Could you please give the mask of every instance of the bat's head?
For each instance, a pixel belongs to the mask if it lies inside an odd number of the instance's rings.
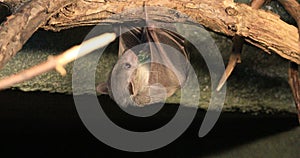
[[[103,94],[109,94],[111,98],[113,98],[119,105],[124,106],[132,105],[136,105],[132,99],[132,97],[134,94],[134,87],[133,83],[136,76],[139,65],[138,56],[130,49],[128,49],[119,59],[113,68],[106,83],[100,83],[97,87],[97,91]]]
[[[112,99],[116,101],[117,104],[124,107],[132,105],[141,107],[147,105],[164,101],[168,97],[174,94],[174,93],[180,86],[179,81],[174,72],[170,69],[163,65],[158,63],[148,62],[144,63],[139,61],[139,57],[131,50],[127,50],[120,58],[117,62],[112,70],[106,83],[100,83],[97,87],[97,91],[103,94],[109,94]]]
[[[173,85],[178,85],[178,81],[174,73],[170,71],[166,71],[167,69],[159,64],[149,62],[139,61],[144,58],[136,55],[132,49],[129,49],[121,56],[113,68],[106,83],[100,83],[97,87],[97,91],[103,94],[109,94],[112,99],[115,100],[118,105],[125,107],[130,105],[137,106],[141,107],[146,105],[163,101],[175,91],[178,87]],[[160,81],[160,76],[167,80]]]

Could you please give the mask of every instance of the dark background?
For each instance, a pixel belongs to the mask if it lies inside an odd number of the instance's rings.
[[[106,155],[110,157],[115,156],[150,157],[210,157],[237,157],[296,157],[300,154],[299,147],[300,130],[296,115],[288,113],[282,113],[256,116],[244,113],[223,113],[215,126],[209,134],[202,139],[197,136],[205,111],[199,109],[196,117],[191,125],[185,133],[172,143],[165,147],[157,150],[143,153],[133,153],[121,151],[112,148],[104,144],[98,140],[85,128],[78,115],[71,95],[40,92],[24,92],[13,90],[0,91],[1,106],[0,107],[1,142],[0,155],[6,155],[10,157],[42,157],[53,156],[98,157]],[[158,128],[169,121],[177,110],[178,105],[165,105],[161,111],[151,117],[144,119],[138,119],[128,116],[121,112],[111,100],[106,96],[100,96],[99,99],[103,108],[116,124],[121,124],[125,127],[132,130],[141,131]]]

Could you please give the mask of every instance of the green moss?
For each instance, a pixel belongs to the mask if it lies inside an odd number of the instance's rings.
[[[227,90],[224,110],[229,111],[252,112],[254,115],[262,112],[266,113],[281,112],[295,112],[292,95],[287,80],[287,70],[288,62],[275,54],[268,54],[255,47],[245,44],[242,56],[242,63],[237,65],[237,67],[232,74],[227,83]],[[46,60],[49,55],[57,54],[75,44],[80,43],[84,36],[91,28],[90,27],[69,30],[58,33],[39,31],[30,39],[26,45],[0,72],[0,78],[37,64]],[[72,82],[73,62],[65,66],[68,73],[65,77],[60,76],[57,72],[52,71],[37,77],[29,81],[15,85],[13,89],[19,89],[23,91],[43,91],[72,94]],[[191,62],[195,70],[199,80],[200,90],[199,108],[207,109],[211,94],[211,79],[206,64],[200,55],[194,52],[193,46],[190,50],[192,55]],[[106,49],[100,60],[100,64],[98,65],[95,79],[96,83],[105,82],[112,67],[117,59],[117,51],[118,47],[116,42]],[[227,63],[232,42],[229,38],[210,32],[210,34],[214,39],[224,59],[224,62]],[[180,103],[180,91],[179,91],[171,97],[167,99],[168,103]],[[192,34],[190,35],[204,42],[208,37]],[[82,59],[85,69],[93,69],[90,64]],[[82,75],[79,79],[83,81],[90,77]],[[180,26],[178,30],[184,32],[185,28]],[[83,92],[88,93],[93,91],[91,88]],[[94,53],[88,56],[92,57],[98,55]],[[76,38],[71,38],[76,33]]]

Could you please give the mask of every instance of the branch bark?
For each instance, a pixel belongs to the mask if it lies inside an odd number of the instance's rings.
[[[260,48],[269,53],[274,52],[283,57],[300,65],[300,46],[298,42],[299,37],[298,32],[296,27],[288,24],[281,20],[279,16],[273,13],[261,10],[255,10],[245,4],[234,3],[233,0],[195,0],[191,1],[179,0],[174,1],[158,0],[154,1],[146,0],[146,4],[150,6],[162,6],[175,9],[189,16],[197,22],[214,31],[230,36],[236,35],[243,36],[246,41]],[[99,0],[80,0],[76,3],[61,11],[57,17],[52,17],[50,21],[43,27],[50,30],[58,30],[71,27],[84,25],[97,24],[101,22],[108,23],[116,22],[116,19],[108,19],[112,14],[116,14],[130,8],[141,7],[143,2],[138,0],[122,1],[110,0],[106,2]],[[180,22],[186,19],[180,17],[178,18],[172,14],[156,12],[158,13],[152,13],[152,18],[157,19],[163,19],[169,22]],[[129,14],[123,17],[126,17],[131,20],[142,18],[140,14]],[[89,13],[85,14],[84,10],[85,10]]]
[[[273,13],[254,9],[245,4],[234,3],[233,0],[195,0],[191,1],[179,0],[174,1],[158,0],[154,1],[150,0],[145,0],[147,5],[152,6],[163,6],[169,8],[173,8],[189,16],[197,22],[214,31],[230,36],[237,35],[245,37],[246,41],[260,48],[269,53],[274,52],[283,57],[300,65],[300,45],[298,42],[299,36],[296,27],[288,24],[281,20],[279,16]],[[62,29],[76,26],[97,24],[100,23],[113,23],[118,21],[115,19],[108,19],[111,15],[120,13],[127,9],[141,7],[143,2],[138,0],[122,1],[110,0],[106,2],[102,0],[91,0],[87,1],[81,0],[65,9],[60,12],[58,16],[50,18],[52,19],[43,28],[56,31]],[[151,15],[153,19],[163,19],[168,22],[183,22],[188,20],[183,17],[177,17],[169,13],[160,13],[158,12]],[[133,20],[141,18],[139,14],[129,14],[123,17],[126,17]],[[88,11],[87,15],[84,11]]]
[[[161,6],[174,9],[185,14],[199,23],[212,30],[229,36],[238,35],[244,37],[246,41],[260,48],[269,53],[274,52],[283,57],[300,65],[300,46],[298,42],[299,35],[296,27],[288,24],[281,20],[279,16],[273,13],[261,10],[255,10],[245,4],[234,3],[233,0],[195,0],[191,1],[183,0],[144,0],[147,6]],[[47,30],[58,31],[73,27],[99,24],[110,24],[120,22],[116,16],[112,18],[111,16],[121,13],[126,9],[139,8],[143,6],[143,1],[137,0],[120,1],[118,0],[76,0],[72,1],[62,0],[44,0],[42,1],[32,0],[30,4],[37,3],[40,7],[36,7],[43,17],[45,13],[45,7],[51,6],[51,8],[43,19],[39,18],[39,23],[35,23],[36,28],[40,26]],[[22,45],[31,35],[35,30],[24,31],[19,30],[18,36],[14,37],[7,36],[5,30],[0,28],[1,38],[5,37],[6,40],[0,40],[1,51],[0,58],[0,67],[3,66],[3,58],[5,57],[4,61],[6,61],[20,49]],[[167,22],[184,22],[188,21],[188,17],[182,16],[175,12],[162,12],[160,10],[150,13],[151,18],[163,20]],[[122,20],[134,21],[143,18],[141,14],[135,14],[129,13],[123,15]],[[24,17],[22,21],[27,23],[21,27],[26,29],[34,23],[32,19]],[[12,23],[12,18],[11,17],[4,28],[6,29],[13,28],[21,25]],[[45,25],[42,24],[62,6],[58,13],[51,17]],[[30,7],[28,4],[23,10],[30,13]],[[18,40],[23,41],[16,44]],[[5,48],[8,44],[10,48]],[[3,56],[3,54],[9,54]],[[15,41],[12,43],[8,42]],[[30,34],[26,32],[31,32]]]
[[[72,2],[68,0],[31,0],[28,4],[24,5],[14,14],[8,17],[8,19],[0,28],[0,68],[4,66],[5,63],[21,49],[23,45],[32,35],[38,28],[46,23],[48,19],[62,7]]]

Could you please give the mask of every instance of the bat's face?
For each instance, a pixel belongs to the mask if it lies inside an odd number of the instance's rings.
[[[147,105],[164,101],[168,97],[172,95],[179,87],[180,83],[175,74],[172,70],[163,65],[159,63],[147,62],[140,62],[138,57],[132,50],[128,50],[121,56],[113,68],[106,84],[99,84],[96,91],[109,94],[112,99],[114,99],[117,104],[124,107],[132,105],[141,107]]]
[[[161,67],[163,65],[150,62],[140,62],[141,58],[143,59],[143,57],[140,57],[135,54],[132,49],[129,49],[121,56],[113,68],[108,79],[107,83],[97,85],[97,92],[109,94],[112,99],[119,105],[124,107],[132,105],[141,107],[150,104],[159,102],[164,100],[167,96],[167,90],[163,83],[159,85],[158,75],[166,77],[165,75],[170,76],[176,80],[176,84],[178,84],[178,81],[173,73],[169,71],[167,72],[165,67]],[[173,83],[172,80],[168,79],[167,83]],[[155,71],[151,70],[151,67],[155,69]],[[156,71],[159,70],[160,72]]]
[[[112,99],[113,98],[120,106],[136,105],[131,99],[134,92],[133,91],[133,79],[135,78],[139,63],[137,55],[131,50],[129,49],[121,56],[113,68],[111,72],[108,80],[107,83],[97,85],[97,91],[103,93],[108,93]]]

